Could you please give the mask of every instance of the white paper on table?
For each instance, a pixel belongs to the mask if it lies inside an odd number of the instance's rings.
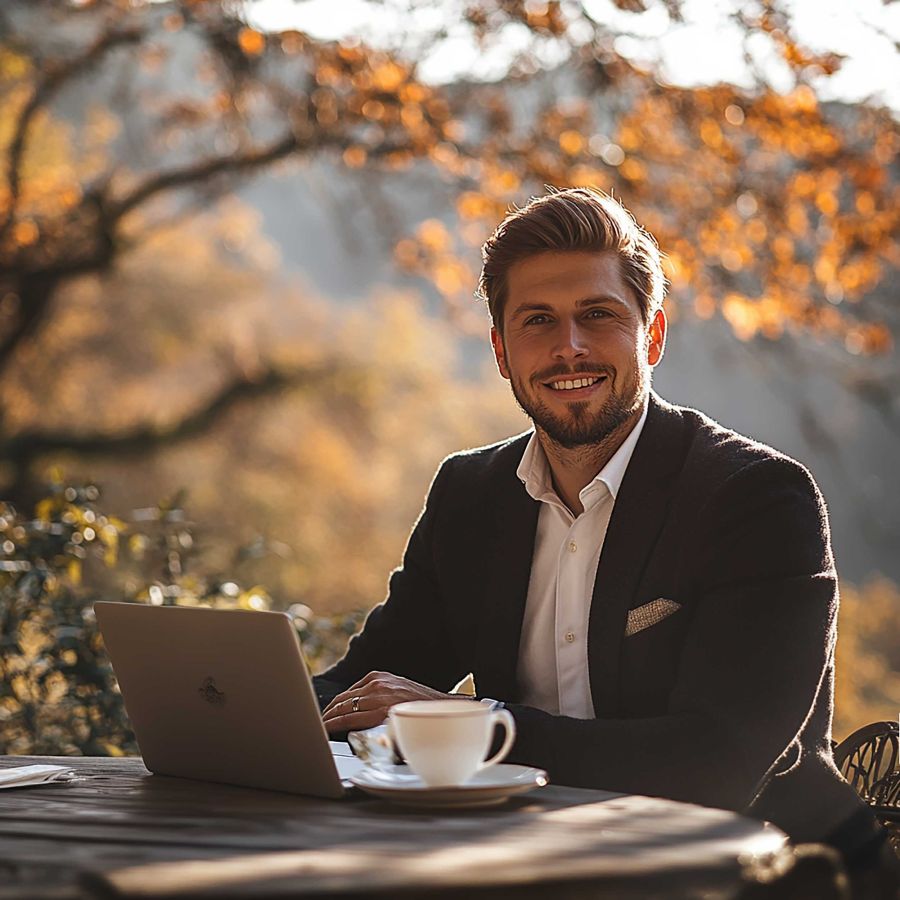
[[[74,778],[74,772],[69,767],[57,765],[42,765],[29,765],[0,769],[0,789],[7,788],[29,786],[65,781]]]

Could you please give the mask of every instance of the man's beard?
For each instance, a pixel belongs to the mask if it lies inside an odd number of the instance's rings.
[[[590,411],[591,401],[572,402],[568,404],[568,412],[565,418],[556,415],[534,396],[529,396],[518,379],[510,379],[511,389],[518,404],[525,414],[555,443],[568,450],[601,444],[623,427],[641,406],[646,392],[646,373],[639,368],[633,385],[623,385],[622,392],[615,389],[616,370],[606,367],[599,369],[594,366],[584,370],[590,374],[602,374],[606,376],[609,392],[606,400],[598,410]],[[543,373],[538,380],[542,382],[560,375],[579,375],[579,370],[573,371]]]

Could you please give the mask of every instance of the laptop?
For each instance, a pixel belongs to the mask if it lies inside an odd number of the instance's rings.
[[[94,609],[145,765],[153,773],[331,798],[343,796],[348,780],[364,767],[346,743],[328,741],[313,686],[292,621],[285,613],[149,605],[114,602],[95,602]]]

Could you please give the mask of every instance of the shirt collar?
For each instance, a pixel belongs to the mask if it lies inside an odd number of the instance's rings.
[[[592,481],[582,489],[579,495],[585,508],[593,504],[585,501],[597,493],[597,488],[602,482],[615,500],[636,445],[644,426],[648,412],[649,404],[645,402],[641,417],[611,458]],[[536,432],[532,432],[525,449],[516,474],[532,498],[539,501],[558,501],[553,485],[548,461],[538,439]]]

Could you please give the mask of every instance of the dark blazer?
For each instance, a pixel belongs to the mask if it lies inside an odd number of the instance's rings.
[[[528,435],[450,457],[440,466],[399,568],[391,576],[387,601],[372,612],[343,659],[317,681],[324,699],[373,670],[389,671],[446,691],[471,671],[479,694],[506,701],[516,720],[518,735],[510,760],[547,768],[553,782],[666,797],[747,812],[773,821],[798,840],[828,839],[862,806],[834,768],[830,747],[838,592],[825,506],[809,471],[790,458],[726,429],[694,410],[671,406],[652,394],[648,416],[617,497],[596,574],[589,622],[588,655],[595,720],[576,720],[521,705],[516,677],[517,657],[539,508],[515,475]]]

